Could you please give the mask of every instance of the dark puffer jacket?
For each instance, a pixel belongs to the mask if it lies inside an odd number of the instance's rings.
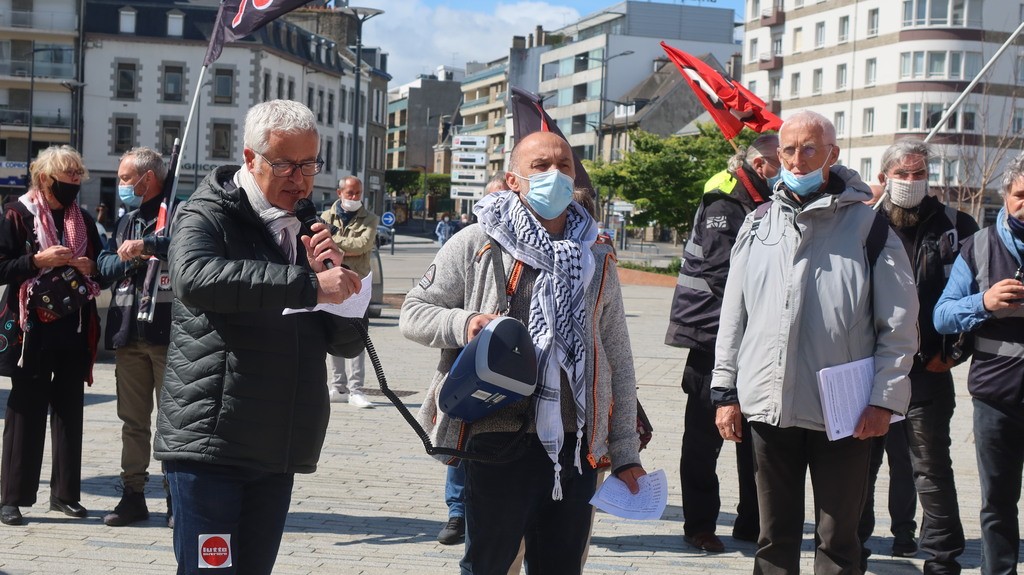
[[[253,210],[246,197],[231,181],[238,166],[225,166],[210,174],[176,214],[169,254],[172,287],[175,294],[167,366],[157,422],[155,457],[167,461],[189,461],[236,466],[276,473],[290,472],[309,473],[316,469],[330,414],[325,365],[326,352],[351,358],[364,350],[361,336],[350,321],[321,312],[282,315],[283,309],[315,306],[318,286],[300,248],[302,265],[292,265]]]

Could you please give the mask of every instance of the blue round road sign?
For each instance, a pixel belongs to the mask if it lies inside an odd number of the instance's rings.
[[[390,212],[386,212],[382,214],[380,219],[382,224],[386,226],[391,227],[395,224],[396,219],[394,213]]]

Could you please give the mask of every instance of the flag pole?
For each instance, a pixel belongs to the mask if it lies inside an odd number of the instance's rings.
[[[734,139],[731,138],[726,141],[733,147],[734,151],[734,152],[738,152],[738,147],[734,140]]]
[[[1024,30],[1024,23],[1023,21],[1001,46],[952,104],[947,109],[940,119],[922,141],[927,144],[938,132],[939,130],[959,107],[974,88],[986,74],[996,61]],[[873,207],[876,211],[880,208],[884,200],[887,196],[889,192],[883,190],[883,193]]]
[[[184,156],[183,152],[191,130],[193,120],[197,109],[204,80],[208,66],[204,64],[201,68],[189,112],[184,131],[181,137],[181,150],[179,153],[179,158]],[[167,198],[165,198],[167,205],[167,213],[171,215],[176,196],[182,163],[179,160],[174,167],[174,172],[172,178],[172,184]],[[170,227],[170,221],[166,226]]]

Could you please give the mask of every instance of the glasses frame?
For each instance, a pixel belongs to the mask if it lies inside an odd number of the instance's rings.
[[[252,150],[257,155],[267,164],[271,167],[272,174],[276,177],[286,178],[292,176],[297,168],[303,177],[311,177],[317,175],[322,171],[325,162],[319,155],[315,161],[298,163],[292,162],[271,162],[262,153]],[[311,173],[307,173],[306,167],[311,167],[315,170]]]
[[[797,148],[791,146],[783,147],[778,147],[778,153],[780,157],[788,162],[792,162],[796,156]],[[799,146],[800,156],[809,160],[814,159],[817,155],[819,150],[816,146],[808,145]],[[834,146],[833,144],[829,144],[825,147],[828,149],[827,154],[831,154],[831,150]],[[792,147],[792,151],[787,154],[786,150]],[[808,149],[813,150],[813,152],[804,152]]]

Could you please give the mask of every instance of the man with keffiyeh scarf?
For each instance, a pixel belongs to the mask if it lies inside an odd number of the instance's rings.
[[[441,349],[441,359],[419,417],[432,428],[435,440],[441,445],[462,447],[482,454],[493,453],[508,443],[524,420],[530,420],[522,447],[510,462],[467,461],[467,546],[461,572],[478,575],[505,574],[525,536],[527,565],[531,573],[579,574],[591,521],[590,499],[596,489],[596,467],[603,459],[610,462],[612,471],[636,493],[637,479],[645,473],[638,459],[635,377],[613,250],[598,239],[595,221],[572,199],[574,171],[572,151],[562,137],[539,131],[526,137],[513,150],[506,178],[510,190],[487,195],[474,209],[480,224],[467,227],[443,246],[421,281],[408,293],[399,323],[405,337]],[[437,409],[437,394],[459,350],[503,310],[528,326],[538,357],[537,391],[533,395],[472,423],[451,420]]]

